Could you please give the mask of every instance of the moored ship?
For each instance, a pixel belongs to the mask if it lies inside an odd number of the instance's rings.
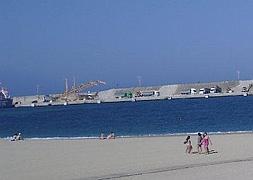
[[[0,108],[8,108],[13,107],[13,100],[9,95],[8,91],[6,89],[2,88],[1,87],[0,94]]]

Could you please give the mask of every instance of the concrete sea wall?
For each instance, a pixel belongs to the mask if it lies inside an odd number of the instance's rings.
[[[247,96],[253,94],[253,80],[244,80],[242,81],[227,81],[204,83],[198,83],[182,84],[170,85],[156,86],[142,87],[122,88],[105,90],[97,93],[89,99],[87,99],[88,95],[81,97],[87,97],[82,99],[78,98],[72,101],[68,101],[61,99],[54,98],[59,95],[55,94],[47,96],[43,95],[25,96],[19,97],[14,97],[13,101],[16,107],[25,106],[39,106],[58,105],[90,103],[113,102],[131,101],[154,100],[168,99],[187,98],[202,98],[226,96],[237,96],[242,95]],[[214,93],[200,94],[199,91],[202,88],[210,89],[212,88],[216,88],[218,87],[221,91],[218,93]],[[190,93],[191,88],[197,91],[194,93]],[[49,100],[45,101],[49,97],[51,98],[50,102]]]

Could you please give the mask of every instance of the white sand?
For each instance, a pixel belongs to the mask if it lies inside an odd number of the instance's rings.
[[[43,180],[48,179],[52,180],[77,179],[103,179],[107,178],[134,179],[193,179],[199,178],[212,179],[252,179],[253,175],[252,169],[253,167],[253,134],[239,134],[235,135],[221,135],[211,136],[213,143],[212,149],[216,150],[218,153],[208,155],[200,154],[194,154],[188,155],[184,153],[185,147],[183,143],[185,136],[169,137],[137,138],[131,138],[108,140],[28,140],[17,142],[12,142],[4,140],[0,140],[0,179],[7,180],[19,179],[20,180],[39,179]],[[195,147],[197,137],[192,137],[192,141]]]

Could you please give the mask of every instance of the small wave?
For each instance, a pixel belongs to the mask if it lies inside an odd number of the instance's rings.
[[[88,137],[82,136],[84,137],[44,137],[42,138],[38,137],[28,138],[26,139],[37,140],[73,140],[88,139],[97,139],[100,137],[90,137],[86,136]]]
[[[223,132],[219,131],[217,132],[209,132],[209,134],[213,134],[215,135],[218,134],[216,135],[223,134],[249,134],[253,133],[253,131],[231,131]]]
[[[73,140],[88,139],[97,139],[100,137],[30,137],[28,138],[24,138],[27,140]],[[10,140],[13,138],[11,137],[6,137],[2,139],[8,140]]]
[[[196,135],[199,133],[197,132],[184,132],[182,133],[173,133],[157,134],[153,134],[135,135],[118,135],[117,138],[137,138],[154,137],[161,137],[178,136],[192,135]],[[79,137],[29,137],[24,139],[29,140],[77,140],[94,139],[99,139],[99,137],[97,136],[81,136]],[[249,134],[253,133],[253,131],[223,131],[225,132],[219,131],[215,132],[206,132],[210,135],[218,135],[235,134]],[[5,137],[1,139],[7,140],[11,140],[13,138],[11,137]]]

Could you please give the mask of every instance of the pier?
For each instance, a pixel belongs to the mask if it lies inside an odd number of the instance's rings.
[[[238,96],[246,96],[253,95],[253,80],[244,80],[240,81],[227,81],[204,83],[179,84],[158,86],[142,87],[122,88],[105,90],[103,91],[91,93],[82,93],[76,89],[69,90],[68,92],[66,91],[62,94],[38,95],[29,96],[13,97],[13,103],[15,107],[33,107],[50,106],[69,105],[89,103],[126,102],[144,101],[153,100],[169,100],[187,98],[210,98],[215,97]],[[89,87],[95,85],[103,81],[98,81],[90,83],[82,84],[78,87]]]

